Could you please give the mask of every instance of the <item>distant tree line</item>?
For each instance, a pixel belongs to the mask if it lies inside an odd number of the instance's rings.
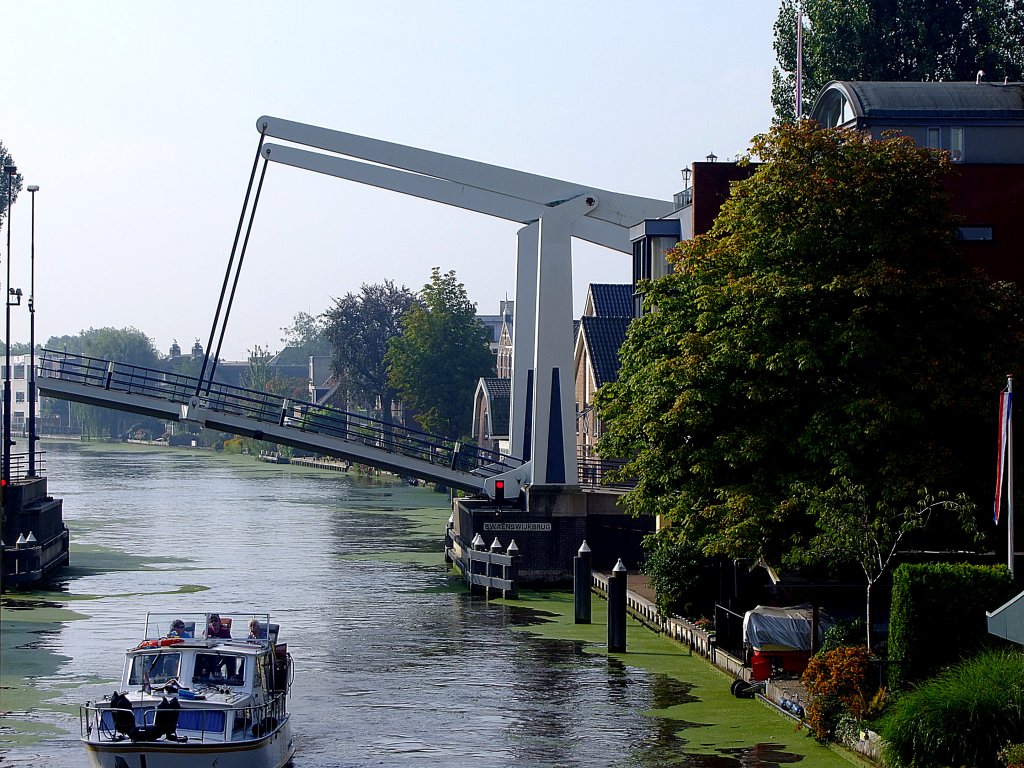
[[[298,312],[280,339],[296,360],[306,361],[311,356],[330,356],[337,386],[332,406],[372,413],[388,423],[396,419],[451,438],[469,435],[473,396],[478,378],[494,374],[494,357],[489,349],[487,329],[475,318],[475,307],[453,273],[433,268],[430,281],[417,294],[389,280],[377,285],[363,285],[359,292],[346,294],[320,315]],[[106,327],[48,339],[45,348],[197,377],[202,367],[201,346],[197,344],[193,354],[160,355],[150,338],[139,329]],[[165,426],[157,419],[94,406],[75,405],[75,423],[85,435],[116,438],[130,435],[161,436]],[[302,401],[309,399],[308,378],[282,376],[270,363],[274,355],[267,347],[258,344],[248,351],[248,369],[241,375],[241,386]],[[43,402],[48,412],[65,415],[64,404],[48,399]],[[28,344],[12,345],[12,354],[28,353]],[[192,429],[184,424],[176,426],[179,431]]]

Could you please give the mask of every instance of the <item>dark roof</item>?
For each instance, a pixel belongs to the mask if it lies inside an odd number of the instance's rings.
[[[841,91],[851,103],[856,117],[958,117],[962,118],[995,117],[1024,117],[1024,83],[957,82],[903,82],[833,81],[824,86],[811,113],[813,117],[819,115],[819,106],[829,101],[829,91]]]
[[[310,355],[306,350],[301,347],[293,346],[287,346],[271,358],[267,363],[271,366],[303,366],[308,365]]]
[[[633,310],[633,289],[631,284],[590,284],[589,288],[595,315],[601,317],[631,317]]]
[[[497,397],[503,397],[507,398],[511,396],[511,379],[507,378],[489,377],[481,379],[488,393],[492,398]]]
[[[249,361],[219,361],[214,374],[214,381],[234,386],[242,386],[242,377],[250,372],[251,368]],[[275,364],[272,359],[268,364],[268,372],[271,377],[292,378],[308,381],[309,375],[309,364],[293,365]]]
[[[599,386],[617,380],[619,365],[619,351],[625,339],[630,317],[592,317],[586,316],[581,319],[581,330],[595,376],[595,384]]]
[[[233,386],[241,386],[241,375],[248,372],[250,367],[248,362],[230,361],[221,361],[217,363],[214,375],[215,381]]]
[[[511,380],[506,378],[483,378],[481,380],[487,400],[490,417],[491,438],[509,436],[511,393]]]

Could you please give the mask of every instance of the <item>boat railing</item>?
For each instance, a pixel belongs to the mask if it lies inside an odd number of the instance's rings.
[[[177,735],[192,741],[242,741],[261,738],[277,729],[288,717],[286,692],[282,691],[274,694],[265,704],[230,707],[211,703],[207,706],[196,706],[193,700],[189,700],[189,705],[178,710]],[[128,740],[129,736],[118,731],[114,723],[114,709],[106,702],[96,703],[88,702],[80,707],[80,730],[82,738],[96,742],[114,742]],[[139,730],[154,726],[158,711],[156,704],[133,709],[132,715]]]
[[[182,639],[205,640],[205,629],[209,624],[211,616],[217,615],[231,634],[231,638],[215,638],[224,641],[231,641],[245,643],[254,643],[262,645],[276,642],[279,626],[270,622],[270,613],[218,613],[213,612],[205,613],[193,612],[159,613],[151,612],[147,614],[143,641],[152,641],[168,637],[179,620],[184,624],[185,630]],[[252,636],[253,629],[257,634]]]

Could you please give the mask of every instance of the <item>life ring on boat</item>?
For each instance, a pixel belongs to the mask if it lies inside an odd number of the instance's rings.
[[[184,639],[179,637],[167,637],[167,638],[147,640],[140,643],[134,650],[162,647],[178,644],[184,642]]]

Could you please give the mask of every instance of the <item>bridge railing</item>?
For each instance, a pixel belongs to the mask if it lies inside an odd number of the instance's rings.
[[[37,378],[52,378],[121,393],[154,398],[178,404],[187,404],[198,391],[201,405],[208,410],[373,447],[388,452],[488,477],[521,466],[522,461],[476,445],[465,444],[368,415],[218,382],[200,384],[198,377],[53,350],[44,350],[37,367]]]
[[[630,479],[611,481],[611,471],[620,469],[626,463],[622,460],[608,459],[602,459],[591,456],[578,455],[577,459],[578,473],[578,480],[582,488],[601,489],[624,492],[636,487],[636,479]]]

